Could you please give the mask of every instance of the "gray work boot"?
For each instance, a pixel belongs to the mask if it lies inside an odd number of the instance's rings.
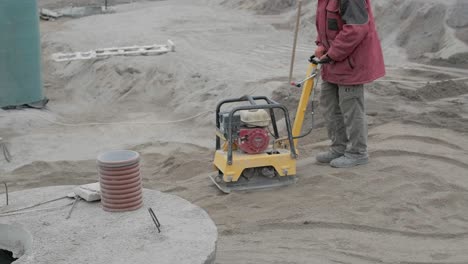
[[[318,162],[323,163],[329,163],[333,160],[343,156],[343,154],[332,152],[334,151],[328,151],[326,152],[322,152],[318,154],[317,153],[316,159]]]
[[[368,157],[360,158],[353,158],[345,156],[341,156],[341,157],[335,159],[330,162],[330,165],[335,168],[348,168],[353,167],[359,165],[363,165],[368,163]]]

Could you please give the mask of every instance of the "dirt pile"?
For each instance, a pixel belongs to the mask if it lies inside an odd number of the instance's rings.
[[[405,48],[410,59],[420,58],[422,56],[426,53],[434,53],[440,51],[443,47],[441,41],[443,39],[446,32],[445,27],[443,22],[446,15],[446,8],[443,4],[427,5],[421,7],[421,3],[413,2],[402,6],[400,20],[404,20],[404,24],[400,24],[401,30],[397,38],[397,44],[401,47]],[[432,18],[430,23],[427,18]],[[426,12],[421,12],[422,8]]]
[[[220,4],[230,7],[239,8],[253,10],[261,14],[276,14],[281,13],[295,6],[298,0],[234,0],[236,1],[228,0],[223,0]]]
[[[373,0],[374,10],[379,32],[385,47],[393,50],[398,47],[402,47],[409,59],[446,58],[458,53],[467,52],[468,48],[460,42],[468,40],[468,4],[464,0],[446,2],[417,0],[406,1],[400,0]],[[221,2],[224,6],[253,10],[260,14],[282,13],[289,20],[280,27],[294,27],[294,10],[297,1],[283,0],[268,1],[264,0],[251,0],[247,1],[237,0],[225,0]],[[307,1],[302,12],[302,26],[307,34],[312,34],[314,29],[309,27],[314,25],[316,1]]]
[[[456,97],[462,95],[468,94],[468,85],[462,82],[451,81],[447,81],[435,84],[428,84],[418,90],[417,92],[420,96],[426,100],[432,101],[445,98]]]
[[[468,2],[463,0],[458,0],[450,9],[450,13],[447,22],[448,25],[454,28],[464,28],[468,27]]]
[[[98,111],[102,120],[122,111],[129,112],[139,112],[145,109],[151,109],[178,108],[172,99],[174,95],[174,91],[184,84],[176,81],[183,78],[169,70],[171,62],[161,57],[149,57],[147,58],[110,58],[105,60],[83,61],[74,62],[64,65],[60,63],[50,62],[46,63],[48,69],[52,70],[53,74],[46,77],[47,94],[53,102],[52,107],[58,107],[64,110],[63,114],[81,114],[87,116]],[[191,87],[195,89],[200,87],[194,80]],[[155,60],[159,61],[160,67],[153,67]],[[55,103],[66,103],[64,105]]]
[[[458,0],[456,4],[451,8],[451,12],[447,21],[448,25],[456,30],[456,37],[468,44],[468,2],[463,0]]]
[[[67,7],[93,6],[105,6],[106,2],[109,6],[129,3],[136,2],[135,0],[38,0],[38,6],[42,8],[46,8],[57,9]],[[163,0],[144,0],[147,1],[165,1]]]

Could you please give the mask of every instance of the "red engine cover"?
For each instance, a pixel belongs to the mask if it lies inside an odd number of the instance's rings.
[[[239,132],[239,148],[243,151],[249,154],[258,154],[264,152],[268,148],[269,142],[269,135],[267,129],[263,128],[241,128]]]

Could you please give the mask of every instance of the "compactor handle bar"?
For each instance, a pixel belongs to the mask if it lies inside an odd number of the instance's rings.
[[[327,64],[332,62],[331,58],[327,57],[321,60],[314,55],[312,55],[309,59],[308,61],[312,64],[316,65],[323,64]],[[311,75],[304,79],[300,81],[295,81],[291,82],[291,85],[296,87],[301,88],[304,83],[309,80],[316,77],[318,73],[316,70],[314,70]]]

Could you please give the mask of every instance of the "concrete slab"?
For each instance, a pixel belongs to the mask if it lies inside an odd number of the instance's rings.
[[[14,264],[50,264],[54,263],[95,264],[153,263],[164,264],[175,263],[179,264],[214,263],[216,250],[217,234],[216,226],[205,211],[185,200],[176,196],[145,189],[144,194],[144,207],[136,211],[121,213],[111,213],[103,211],[99,202],[88,203],[82,202],[77,204],[70,219],[65,219],[70,209],[72,200],[67,198],[62,199],[23,211],[16,211],[14,215],[11,212],[21,208],[25,208],[35,204],[65,196],[77,186],[58,186],[54,187],[39,188],[10,193],[10,206],[0,208],[0,224],[14,226],[31,234],[32,242],[25,254],[18,259]],[[159,233],[147,209],[149,206],[153,209],[161,224],[161,233]],[[10,228],[2,228],[0,232],[6,232]],[[1,197],[0,204],[5,202]]]

